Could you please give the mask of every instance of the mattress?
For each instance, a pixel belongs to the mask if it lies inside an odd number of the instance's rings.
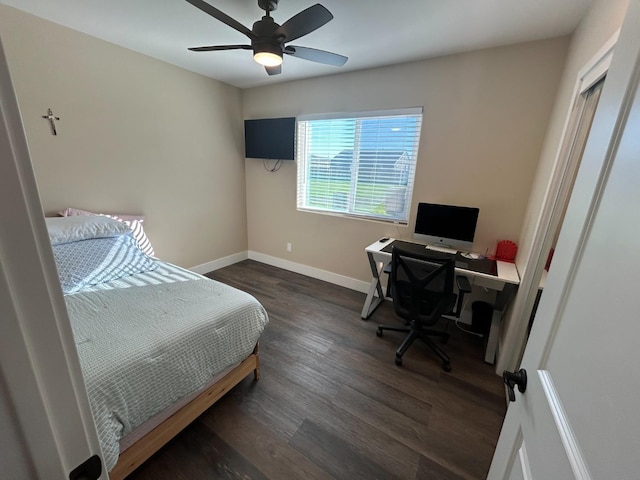
[[[157,268],[84,288],[65,297],[88,395],[98,432],[106,469],[110,470],[117,464],[121,439],[154,416],[207,385],[215,376],[246,358],[253,350],[268,321],[267,313],[259,302],[247,293],[167,263],[156,260]]]

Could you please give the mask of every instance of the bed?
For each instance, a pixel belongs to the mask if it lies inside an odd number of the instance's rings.
[[[112,479],[124,478],[250,373],[259,377],[258,340],[268,322],[267,312],[255,298],[245,292],[143,254],[125,224],[106,217],[68,217],[46,219],[49,233],[88,395],[100,441],[104,464]]]

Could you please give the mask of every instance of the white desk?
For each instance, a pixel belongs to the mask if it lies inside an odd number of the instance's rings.
[[[468,277],[472,286],[478,286],[498,292],[494,306],[493,315],[485,352],[485,362],[494,364],[499,334],[500,324],[505,310],[514,295],[520,280],[515,264],[501,261],[497,261],[497,275],[471,270],[473,262],[469,261],[464,269],[456,265],[456,273]],[[391,254],[381,250],[396,239],[391,238],[386,242],[377,241],[365,248],[372,273],[372,278],[367,296],[364,303],[361,318],[367,319],[385,298],[380,280],[380,276],[385,267],[391,260]]]

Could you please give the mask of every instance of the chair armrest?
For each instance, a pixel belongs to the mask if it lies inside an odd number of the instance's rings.
[[[459,275],[461,276],[456,276],[456,283],[459,291],[463,293],[471,293],[471,285],[467,277],[465,276]]]

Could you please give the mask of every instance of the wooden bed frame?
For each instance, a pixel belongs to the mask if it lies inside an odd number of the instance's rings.
[[[254,380],[258,380],[260,375],[258,344],[256,344],[253,353],[227,374],[200,394],[195,398],[121,453],[118,462],[109,473],[110,480],[122,480],[131,473],[175,436],[252,372],[254,373]]]

